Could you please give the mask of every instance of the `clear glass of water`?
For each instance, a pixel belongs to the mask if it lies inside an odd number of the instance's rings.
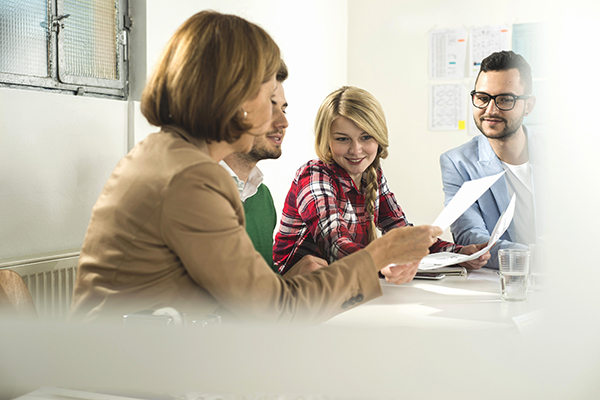
[[[505,301],[521,301],[526,299],[527,295],[527,288],[530,260],[530,250],[524,249],[508,248],[510,249],[500,249],[498,253],[499,257],[499,270],[501,279],[502,289],[501,299]]]

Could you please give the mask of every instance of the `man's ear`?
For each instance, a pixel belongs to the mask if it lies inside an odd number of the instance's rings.
[[[529,99],[526,100],[526,104],[525,115],[529,115],[533,110],[536,104],[536,97],[532,95]]]

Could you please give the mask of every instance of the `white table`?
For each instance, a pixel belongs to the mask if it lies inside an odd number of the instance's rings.
[[[531,292],[525,301],[515,302],[505,302],[500,299],[500,278],[494,270],[483,269],[472,273],[467,277],[448,276],[441,280],[416,280],[400,285],[391,284],[382,280],[383,296],[339,315],[330,320],[326,324],[342,326],[385,327],[397,326],[434,329],[517,329],[522,330],[542,314],[542,292]]]

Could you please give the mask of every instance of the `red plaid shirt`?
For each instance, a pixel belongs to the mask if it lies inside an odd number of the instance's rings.
[[[286,198],[279,230],[275,238],[273,257],[281,275],[307,254],[323,257],[331,263],[366,246],[368,239],[368,220],[365,209],[365,196],[356,187],[347,171],[335,164],[330,165],[318,160],[313,160],[301,167],[297,173]],[[375,224],[384,234],[392,229],[411,225],[389,189],[380,167],[377,172],[379,192],[375,202]],[[439,240],[429,248],[431,253],[445,251],[458,252],[462,246]],[[367,186],[364,179],[360,187]]]

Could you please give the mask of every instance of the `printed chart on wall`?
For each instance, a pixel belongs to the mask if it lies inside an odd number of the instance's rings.
[[[429,59],[429,73],[430,79],[460,79],[465,76],[466,45],[467,31],[462,28],[457,28],[455,29],[446,29],[431,31],[429,35],[429,48],[430,52]]]
[[[475,76],[478,74],[482,60],[492,53],[504,50],[510,50],[510,36],[509,27],[505,25],[498,25],[494,26],[483,26],[471,28],[470,33],[470,75]]]
[[[544,55],[548,54],[548,39],[547,41],[549,27],[542,23],[524,23],[522,24],[514,24],[512,27],[512,50],[516,53],[522,55],[527,61],[531,67],[532,73],[534,79],[546,78],[548,74],[547,68],[549,64]]]
[[[429,106],[429,130],[445,130],[449,131],[456,130],[466,130],[466,89],[464,85],[460,84],[437,84],[435,85],[430,85]]]
[[[548,69],[549,63],[546,59],[546,55],[549,54],[548,48],[549,44],[547,38],[550,27],[542,23],[526,23],[522,24],[514,24],[512,28],[512,48],[514,52],[523,56],[527,61],[531,67],[533,82],[533,93],[537,99],[536,105],[533,113],[526,117],[523,122],[528,127],[543,125],[546,120],[545,116],[549,115],[550,111],[548,107],[547,99],[552,97],[551,90],[548,80]]]

